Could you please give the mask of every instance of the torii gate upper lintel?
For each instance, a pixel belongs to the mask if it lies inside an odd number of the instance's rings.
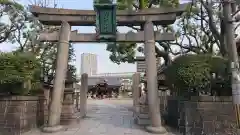
[[[154,24],[155,25],[164,25],[173,24],[175,21],[177,16],[181,15],[186,8],[189,4],[181,4],[176,8],[170,8],[172,7],[164,8],[165,7],[160,8],[146,9],[139,11],[117,11],[117,20],[118,26],[138,26],[144,24],[147,20],[151,20]],[[52,8],[48,8],[37,6],[31,6],[30,4],[30,11],[38,18],[40,22],[46,25],[61,25],[62,21],[63,20],[67,21],[71,26],[95,26],[96,24],[96,14],[94,10],[76,10],[72,9]]]

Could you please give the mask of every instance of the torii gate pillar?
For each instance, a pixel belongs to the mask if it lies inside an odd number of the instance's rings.
[[[60,119],[62,106],[63,94],[65,86],[65,80],[68,62],[69,46],[69,42],[71,30],[71,26],[65,21],[63,21],[61,25],[61,28],[59,38],[59,44],[57,48],[57,63],[56,72],[54,80],[54,85],[53,89],[52,98],[49,110],[49,114],[47,126],[43,128],[43,132],[54,132],[58,131],[62,129],[62,126],[60,126]]]
[[[146,70],[147,84],[147,95],[149,110],[149,116],[151,121],[151,125],[146,127],[147,130],[152,133],[161,134],[166,134],[167,132],[165,128],[161,126],[163,125],[161,123],[160,108],[158,96],[157,81],[157,68],[156,64],[155,47],[154,30],[154,26],[152,22],[151,21],[147,21],[144,26],[144,35],[145,45],[144,43],[145,53]]]

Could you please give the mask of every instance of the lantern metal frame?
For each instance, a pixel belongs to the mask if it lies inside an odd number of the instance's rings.
[[[96,26],[97,38],[100,40],[105,41],[103,40],[111,41],[115,41],[116,39],[117,28],[116,15],[116,4],[114,4],[110,1],[103,3],[100,2],[102,1],[97,0],[95,1],[94,2],[94,9],[96,13]],[[111,20],[109,20],[105,21],[104,18],[105,17],[104,14],[108,14],[106,18]],[[104,25],[107,25],[105,29],[109,29],[108,30],[104,30]],[[108,31],[110,32],[105,32]],[[109,30],[110,29],[112,30]]]

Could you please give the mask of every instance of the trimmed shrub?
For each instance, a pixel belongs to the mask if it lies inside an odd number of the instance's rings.
[[[230,83],[228,71],[227,60],[224,59],[220,57],[214,57],[210,55],[194,55],[190,54],[192,55],[184,55],[176,58],[170,66],[166,68],[164,72],[166,76],[166,80],[168,87],[170,87],[173,91],[174,92],[182,96],[197,95],[200,93],[210,93],[216,95],[217,95],[225,93],[222,91],[231,91],[231,87],[229,90]]]
[[[34,56],[30,54],[24,53],[1,53],[0,56],[0,93],[5,94],[20,95],[24,95],[29,94],[31,90],[34,91],[38,90],[40,86],[40,82],[38,81],[40,73],[39,70],[40,65]]]

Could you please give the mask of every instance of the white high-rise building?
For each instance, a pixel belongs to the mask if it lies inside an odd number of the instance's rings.
[[[88,53],[85,53],[81,54],[81,74],[86,73],[90,76],[98,74],[97,73],[97,55],[95,54]]]

